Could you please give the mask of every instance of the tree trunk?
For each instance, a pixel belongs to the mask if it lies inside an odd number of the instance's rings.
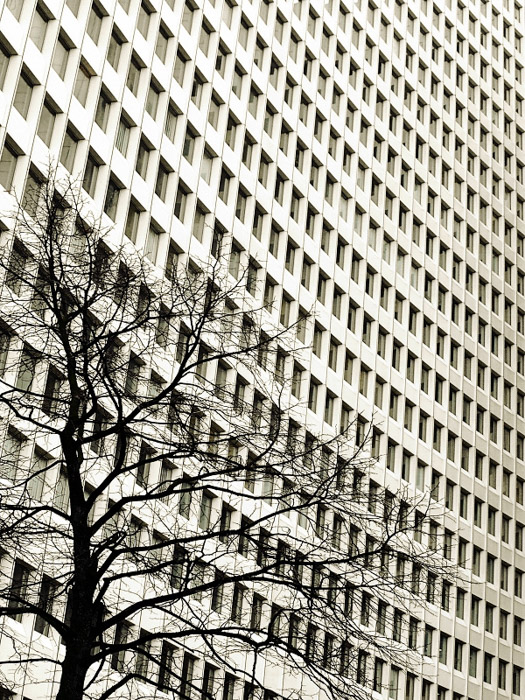
[[[85,681],[88,668],[86,664],[86,656],[89,653],[83,644],[78,645],[77,640],[73,639],[70,645],[66,648],[66,652],[62,667],[59,689],[55,700],[83,700]]]

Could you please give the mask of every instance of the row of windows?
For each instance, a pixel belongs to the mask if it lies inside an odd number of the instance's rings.
[[[70,164],[74,156],[74,140],[70,134],[66,134],[66,139],[64,143],[63,154],[63,162]],[[150,152],[142,146],[139,150],[139,154],[137,160],[137,167],[143,174],[147,168],[147,158],[144,156]],[[104,113],[106,109],[104,105],[104,96],[102,93],[99,102],[99,109],[96,114],[100,116],[99,121],[103,124],[105,120]],[[159,178],[165,182],[166,180],[166,173],[162,173],[159,171]],[[159,184],[157,189],[162,192],[166,185],[167,184]],[[191,138],[186,140],[191,142]]]
[[[511,426],[503,425],[503,432],[500,436],[500,420],[492,415],[488,421],[486,409],[478,406],[475,412],[476,416],[475,424],[477,431],[483,433],[490,427],[490,439],[494,442],[502,441],[504,449],[512,450],[513,432]],[[301,398],[304,375],[299,365],[295,365],[293,370],[292,391],[295,398]],[[316,323],[313,336],[313,353],[320,356],[324,353],[323,329]],[[331,338],[328,366],[336,372],[338,368],[340,353],[337,340]],[[308,405],[313,410],[317,410],[318,402],[319,384],[313,378],[310,382]],[[463,401],[462,416],[467,425],[472,423],[473,401],[466,395]],[[444,402],[446,385],[443,378],[436,375],[434,392],[437,402]],[[398,394],[392,390],[389,411],[392,418],[399,419],[401,406]],[[430,394],[430,367],[421,367],[421,389]],[[369,390],[369,371],[362,367],[359,382],[360,392],[366,395]],[[334,424],[334,412],[335,398],[327,394],[325,415],[330,423]],[[405,407],[404,421],[407,429],[413,429],[412,415],[416,414],[409,402]],[[379,328],[378,345],[378,355],[385,357],[387,335]],[[392,349],[392,367],[400,369],[401,347],[394,343]],[[420,414],[419,433],[422,439],[428,439],[428,417]],[[491,373],[491,395],[499,401],[499,378],[497,374]],[[451,386],[449,393],[449,408],[453,413],[457,413],[457,389]],[[506,381],[504,395],[505,405],[512,409],[513,387]],[[383,384],[376,382],[375,401],[378,408],[383,406]],[[482,389],[485,385],[485,374],[483,364],[478,363],[477,384]],[[433,444],[436,448],[441,449],[441,428],[435,423]],[[457,367],[459,353],[457,345],[451,345],[451,367]],[[464,376],[471,377],[471,357],[465,353],[464,364]],[[15,246],[11,267],[22,264],[23,256]],[[346,357],[344,380],[352,382],[352,365]],[[444,357],[444,347],[445,335],[438,335],[437,355]],[[523,459],[523,436],[518,435],[516,444],[517,456]],[[517,410],[519,416],[523,413],[523,395],[517,392]],[[407,378],[415,379],[415,361],[412,357],[412,366],[407,368]],[[363,339],[367,344],[371,344],[370,330],[363,325],[364,331]],[[355,331],[355,322],[352,317],[357,310],[351,310],[349,321],[350,330]],[[451,449],[451,436],[449,435],[447,452],[453,459],[456,451]],[[250,288],[255,285],[256,275],[247,276]],[[428,339],[423,333],[423,342],[429,343],[431,326],[427,323]],[[13,274],[13,282],[8,282],[8,286],[19,286],[20,282]],[[305,340],[303,327],[298,329],[299,340]],[[504,356],[507,362],[507,351],[512,348],[507,340]],[[518,372],[523,372],[523,362],[518,358]],[[364,323],[372,324],[365,318]],[[235,262],[236,271],[239,263]],[[453,444],[456,439],[452,436]],[[12,289],[16,293],[20,290]],[[230,259],[230,271],[232,263]]]
[[[130,72],[128,76],[128,87],[129,85],[136,90],[138,86],[137,82],[140,71],[140,67],[137,63],[132,60],[131,66]],[[152,84],[150,87],[148,101],[149,106],[150,104],[151,110],[155,109],[151,103],[157,101],[159,92],[156,92],[155,86]],[[107,108],[104,104],[104,94],[102,91],[101,99],[99,102],[99,112],[104,112]],[[103,122],[106,118],[102,113],[99,120]],[[80,70],[79,77],[84,74],[82,70],[81,72]],[[22,108],[24,111],[27,107],[26,106]],[[135,68],[135,71],[131,70],[131,69]],[[58,46],[61,46],[60,41]],[[86,81],[83,82],[86,84]],[[77,81],[78,84],[78,78]]]

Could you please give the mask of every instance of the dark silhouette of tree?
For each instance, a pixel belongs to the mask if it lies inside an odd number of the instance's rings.
[[[222,698],[304,698],[319,690],[331,699],[367,697],[378,676],[371,677],[373,657],[401,665],[419,662],[419,647],[408,649],[400,617],[412,606],[424,607],[438,589],[446,568],[440,555],[417,541],[429,518],[429,497],[418,498],[373,484],[374,463],[365,437],[351,425],[319,435],[309,431],[301,393],[297,369],[304,350],[291,329],[276,324],[266,308],[256,305],[250,273],[232,279],[226,238],[207,261],[189,261],[171,247],[161,271],[127,241],[118,247],[96,219],[90,220],[75,184],[56,181],[52,172],[46,183],[29,183],[1,252],[3,277],[0,345],[2,459],[0,469],[1,552],[0,611],[2,615],[0,667],[6,687],[17,688],[22,674],[43,683],[53,682],[57,700],[120,697],[214,698],[220,692]]]

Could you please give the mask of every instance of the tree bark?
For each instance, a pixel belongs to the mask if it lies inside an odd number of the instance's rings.
[[[74,641],[66,646],[66,652],[64,660],[62,664],[62,670],[58,692],[56,696],[56,700],[83,700],[85,681],[88,668],[86,664],[86,655],[88,652],[81,643],[79,644]]]

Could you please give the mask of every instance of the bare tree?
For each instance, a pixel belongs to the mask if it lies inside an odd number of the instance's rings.
[[[51,173],[48,182],[26,190],[11,231],[4,233],[1,267],[4,271],[0,341],[2,459],[0,479],[1,547],[0,611],[3,616],[0,662],[6,686],[16,688],[22,676],[53,685],[57,700],[120,697],[214,698],[220,681],[224,697],[304,698],[319,692],[332,699],[366,697],[371,690],[372,656],[401,665],[418,662],[419,650],[409,650],[392,626],[409,605],[424,607],[427,587],[437,590],[444,569],[442,557],[416,540],[428,521],[429,501],[373,484],[374,465],[364,436],[350,426],[322,435],[308,431],[305,406],[297,398],[297,361],[302,351],[294,328],[280,327],[246,290],[249,275],[231,280],[228,257],[216,250],[207,262],[179,260],[172,247],[162,273],[129,242],[116,247],[97,221],[87,218],[75,185],[56,181]]]

